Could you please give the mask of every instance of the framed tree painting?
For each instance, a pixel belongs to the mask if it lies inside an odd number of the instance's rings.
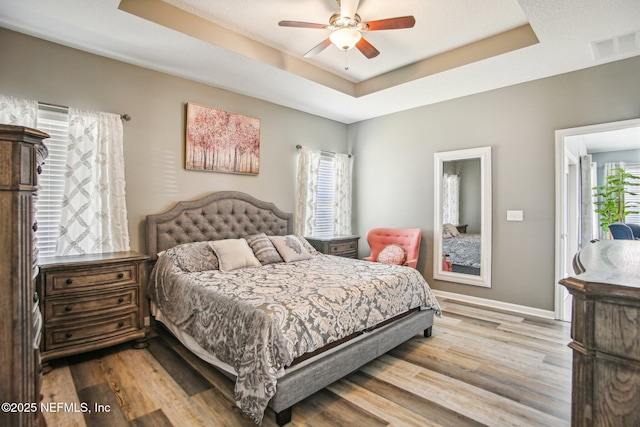
[[[255,175],[259,174],[260,146],[260,120],[255,118],[192,103],[187,103],[185,168],[189,170],[197,170]]]

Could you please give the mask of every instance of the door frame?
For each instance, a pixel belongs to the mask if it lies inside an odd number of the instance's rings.
[[[555,234],[555,317],[560,320],[572,320],[564,318],[563,311],[563,302],[566,290],[563,286],[558,283],[563,277],[564,266],[568,262],[568,258],[576,255],[567,253],[563,238],[566,233],[565,226],[568,213],[566,207],[569,196],[565,182],[565,166],[568,160],[565,139],[566,137],[582,135],[640,127],[640,119],[631,119],[622,121],[598,124],[566,129],[556,130],[555,134],[556,164],[555,178],[556,180],[556,201]]]

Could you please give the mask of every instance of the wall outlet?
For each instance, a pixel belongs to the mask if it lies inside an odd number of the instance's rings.
[[[523,211],[521,210],[507,210],[507,221],[523,221]]]

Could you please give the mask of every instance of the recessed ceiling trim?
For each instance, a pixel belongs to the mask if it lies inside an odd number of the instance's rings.
[[[302,60],[220,26],[210,21],[159,0],[122,0],[117,8],[123,11],[144,19],[212,44],[302,77],[351,96],[355,96],[355,87],[354,83],[342,78]]]
[[[539,43],[538,39],[529,23],[501,33],[422,60],[358,83],[354,83],[300,59],[230,30],[201,17],[160,0],[121,0],[118,8],[123,11],[206,42],[312,81],[355,98],[364,96],[465,65],[513,51]]]
[[[442,72],[475,62],[510,52],[539,43],[537,36],[529,24],[524,25],[495,35],[425,59],[356,84],[356,96],[359,97]]]

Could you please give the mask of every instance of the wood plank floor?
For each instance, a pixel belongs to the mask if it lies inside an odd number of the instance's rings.
[[[294,406],[291,426],[570,426],[571,353],[569,347],[570,324],[441,300],[444,316],[436,319],[432,337],[427,339],[419,335],[346,377]],[[87,404],[92,413],[68,410],[44,413],[49,426],[142,426],[254,426],[233,404],[233,382],[194,356],[163,330],[156,329],[147,349],[135,350],[128,344],[52,362],[53,370],[44,376],[44,402]],[[268,408],[262,426],[275,426],[274,413]],[[95,404],[109,405],[109,410],[96,411]]]

